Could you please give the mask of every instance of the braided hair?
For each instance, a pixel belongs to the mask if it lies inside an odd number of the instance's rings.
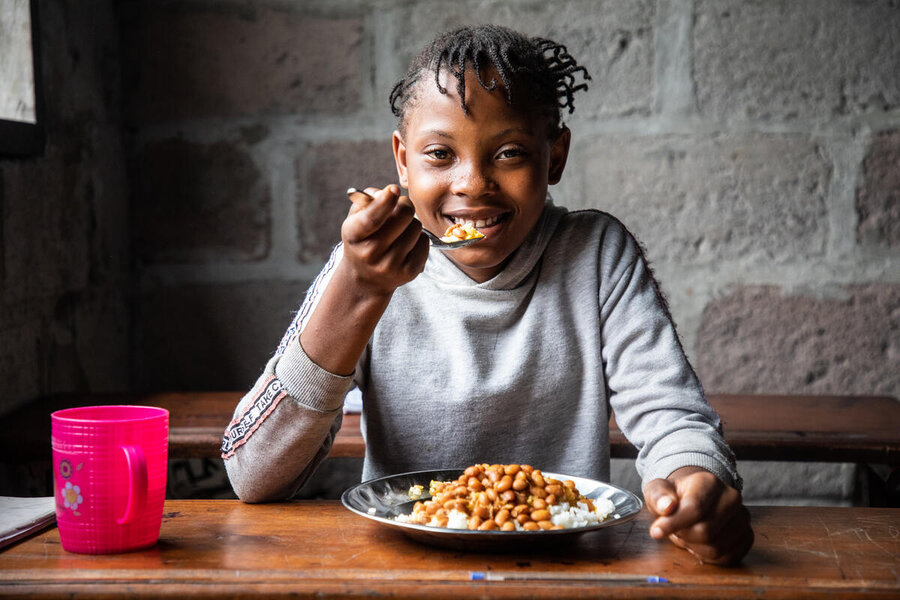
[[[465,78],[467,69],[471,69],[482,87],[490,92],[497,88],[498,82],[495,77],[486,82],[484,76],[492,66],[500,79],[508,104],[534,111],[548,118],[552,135],[561,132],[561,111],[567,108],[569,113],[574,111],[574,93],[588,88],[586,81],[591,79],[585,68],[577,63],[564,46],[548,39],[538,37],[530,38],[504,27],[493,25],[481,25],[461,28],[440,35],[414,58],[405,76],[394,85],[389,98],[392,111],[399,121],[399,128],[403,130],[408,106],[415,103],[416,87],[425,74],[431,73],[438,90],[444,95],[448,91],[440,84],[440,73],[443,68],[456,79],[456,88],[464,113],[469,114],[465,99]],[[576,74],[580,74],[582,82],[576,83]]]

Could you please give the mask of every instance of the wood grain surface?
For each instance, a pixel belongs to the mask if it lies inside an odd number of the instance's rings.
[[[669,597],[770,598],[900,598],[900,509],[781,507],[750,507],[757,542],[740,567],[724,568],[699,564],[693,557],[668,542],[657,542],[647,534],[650,518],[646,510],[634,521],[586,534],[560,545],[515,546],[505,553],[472,553],[436,548],[414,541],[392,528],[354,514],[335,501],[305,501],[251,506],[235,500],[167,500],[160,538],[154,547],[125,554],[98,556],[72,554],[62,550],[55,527],[0,552],[0,596],[61,597],[186,596],[228,598],[280,595],[328,597],[505,598]],[[472,572],[502,573],[531,579],[470,582]],[[668,584],[623,580],[656,575],[668,579]]]

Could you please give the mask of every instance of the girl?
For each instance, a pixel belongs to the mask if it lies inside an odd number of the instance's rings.
[[[571,134],[561,121],[561,109],[573,110],[575,93],[586,88],[587,73],[561,45],[494,26],[479,26],[443,34],[419,54],[389,97],[399,124],[392,140],[399,181],[408,196],[396,185],[365,190],[374,198],[368,205],[352,207],[342,227],[342,237],[260,379],[239,404],[225,436],[223,455],[234,490],[247,503],[289,498],[327,455],[341,422],[343,398],[353,384],[363,393],[364,479],[402,472],[479,463],[529,463],[547,471],[609,480],[608,410],[637,448],[646,504],[656,516],[650,535],[671,540],[707,562],[734,563],[748,551],[753,539],[732,454],[720,435],[720,424],[680,346],[671,319],[635,240],[617,220],[599,211],[570,212],[554,205],[546,192],[563,176]],[[453,223],[473,222],[485,239],[460,250],[430,253],[423,227],[439,235]]]

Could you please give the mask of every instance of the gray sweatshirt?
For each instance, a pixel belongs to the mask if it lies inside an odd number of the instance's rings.
[[[396,290],[351,378],[336,376],[318,367],[305,354],[297,339],[343,253],[339,245],[310,290],[279,347],[255,385],[240,402],[224,437],[223,456],[230,481],[241,500],[256,502],[291,497],[327,455],[341,422],[344,395],[355,384],[363,396],[362,430],[367,443],[362,479],[425,469],[463,467],[476,463],[525,463],[550,472],[605,480],[609,478],[609,420],[611,408],[622,431],[639,452],[636,465],[644,484],[684,466],[701,466],[736,488],[741,486],[733,455],[721,437],[719,418],[707,403],[698,380],[684,354],[666,308],[636,241],[616,219],[599,211],[568,211],[548,201],[538,225],[502,272],[488,282],[475,283],[441,252],[431,251],[423,274]]]

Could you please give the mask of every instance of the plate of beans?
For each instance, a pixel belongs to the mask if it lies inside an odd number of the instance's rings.
[[[582,477],[546,472],[527,464],[496,464],[480,463],[463,468],[422,471],[392,475],[360,483],[346,490],[342,496],[343,505],[356,514],[401,531],[413,539],[435,545],[464,550],[488,550],[514,546],[526,542],[555,542],[629,521],[641,511],[642,501],[629,491],[610,484]]]

